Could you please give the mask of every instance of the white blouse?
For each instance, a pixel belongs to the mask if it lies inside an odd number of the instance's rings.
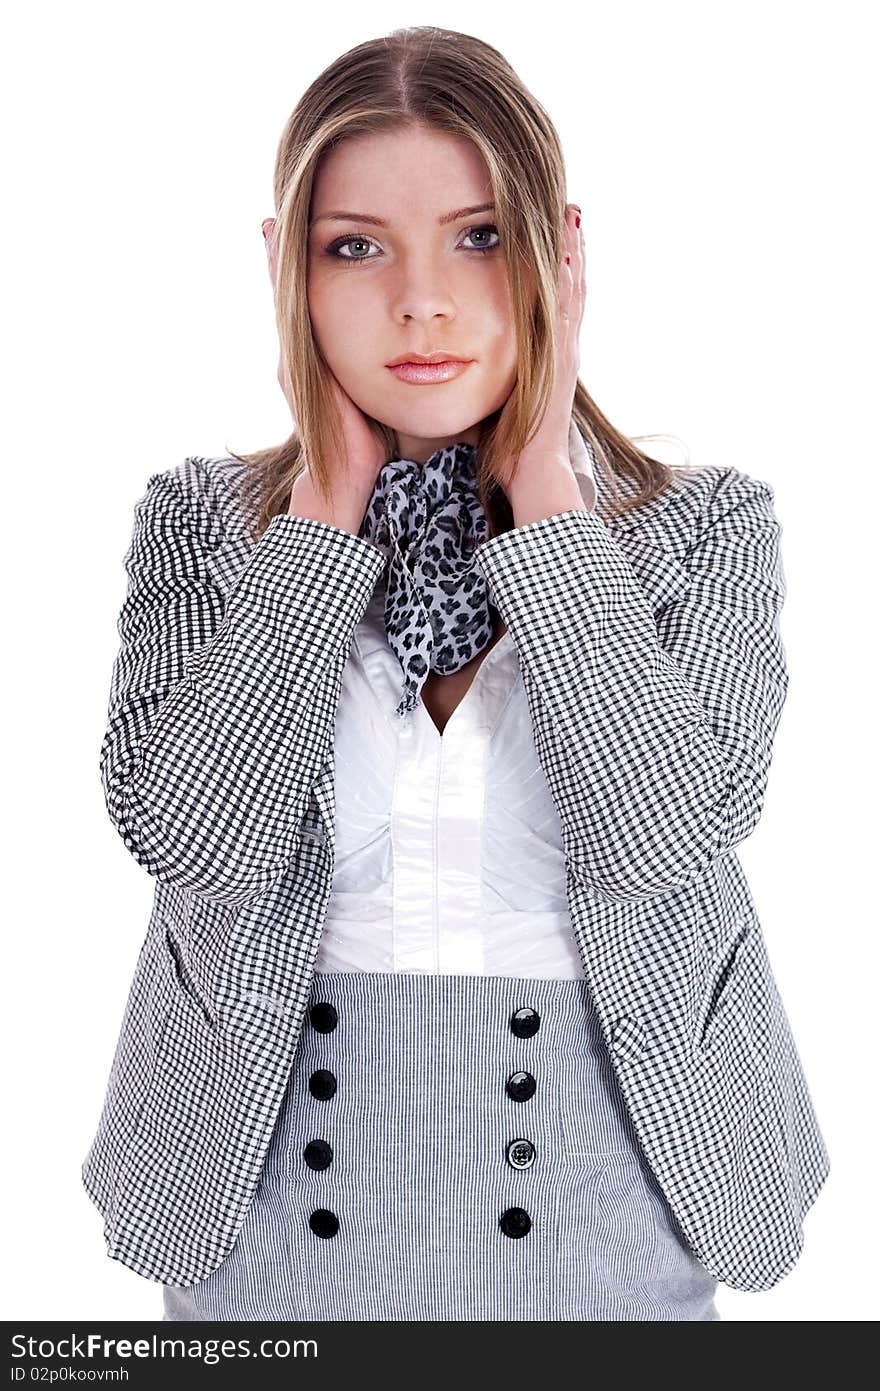
[[[421,701],[407,720],[396,716],[403,672],[384,631],[384,580],[381,576],[362,621],[357,625],[344,672],[335,727],[336,826],[333,884],[316,963],[316,970],[508,975],[535,978],[581,978],[583,972],[569,917],[561,822],[535,749],[531,719],[516,647],[508,630],[488,652],[441,735]],[[577,468],[585,497],[596,500],[588,465],[579,451]]]

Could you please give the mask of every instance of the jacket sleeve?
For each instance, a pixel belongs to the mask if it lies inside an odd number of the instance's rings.
[[[295,853],[311,787],[332,748],[336,707],[353,629],[362,616],[385,559],[375,545],[330,524],[283,514],[273,517],[231,589],[218,582],[214,553],[222,543],[222,527],[204,492],[177,469],[153,475],[136,507],[132,540],[125,561],[129,584],[117,625],[121,644],[113,668],[107,727],[99,755],[106,810],[133,857],[154,877],[223,904],[238,905],[258,896],[284,872]]]
[[[789,681],[778,622],[786,591],[771,486],[729,469],[704,504],[688,551],[686,584],[656,618],[630,561],[595,511],[570,510],[507,532],[479,545],[475,555],[517,646],[532,715],[537,750],[563,822],[570,873],[593,898],[612,903],[644,900],[688,884],[753,832],[761,812],[775,736]]]

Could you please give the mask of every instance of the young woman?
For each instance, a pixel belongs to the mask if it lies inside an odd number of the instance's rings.
[[[220,459],[191,458],[151,477],[137,506],[101,770],[109,813],[132,854],[156,880],[154,909],[135,974],[98,1130],[83,1166],[84,1185],[104,1216],[108,1255],[163,1285],[166,1319],[717,1320],[716,1285],[766,1290],[793,1268],[803,1243],[803,1218],[828,1173],[828,1156],[736,851],[759,820],[788,674],[778,625],[785,589],[771,486],[734,468],[673,469],[640,451],[607,422],[577,377],[586,277],[580,209],[565,202],[563,153],[548,117],[497,50],[467,35],[432,28],[399,31],[343,54],[301,97],[276,156],[275,216],[264,224],[280,342],[279,376],[298,428],[281,447]]]

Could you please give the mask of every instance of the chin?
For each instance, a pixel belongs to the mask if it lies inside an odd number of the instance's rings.
[[[414,407],[407,410],[387,410],[380,418],[398,433],[425,439],[443,438],[464,433],[480,423],[489,412],[479,407],[468,409],[450,405],[441,405]],[[431,387],[425,390],[435,390]]]

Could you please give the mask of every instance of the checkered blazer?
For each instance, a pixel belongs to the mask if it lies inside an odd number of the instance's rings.
[[[758,822],[788,679],[779,622],[785,591],[772,487],[731,467],[677,474],[660,496],[615,519],[601,475],[595,510],[569,510],[482,542],[475,556],[516,645],[539,757],[562,822],[572,927],[611,1059],[641,1144],[691,1247],[712,1274],[735,1289],[766,1290],[792,1269],[803,1246],[803,1219],[829,1171],[828,1157],[737,850]],[[331,886],[334,858],[334,726],[344,664],[385,560],[373,543],[327,524],[282,513],[253,544],[237,492],[245,467],[234,460],[193,457],[150,478],[136,508],[100,771],[108,812],[130,853],[156,881],[153,908],[131,986],[96,1134],[81,1168],[84,1186],[103,1215],[107,1254],[144,1276],[173,1286],[206,1278],[231,1251],[257,1185],[298,1041]]]

